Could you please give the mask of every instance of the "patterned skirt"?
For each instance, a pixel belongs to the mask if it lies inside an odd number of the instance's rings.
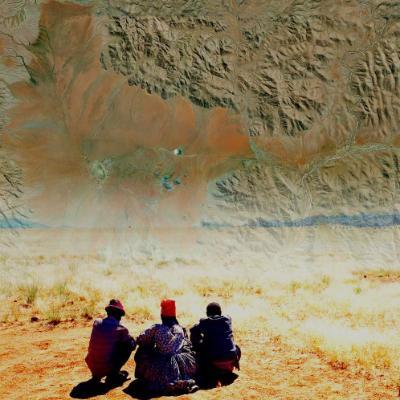
[[[147,349],[144,347],[139,347],[135,355],[136,368],[135,371],[135,377],[145,382],[148,389],[154,391],[165,391],[174,384],[192,380],[195,376],[197,371],[195,356],[190,346],[183,346],[181,350],[175,354],[161,354],[151,349]]]

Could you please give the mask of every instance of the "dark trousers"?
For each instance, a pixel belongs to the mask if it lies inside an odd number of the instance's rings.
[[[218,368],[214,364],[215,361],[232,361],[233,366],[240,370],[240,364],[239,362],[241,358],[241,351],[240,347],[236,344],[236,352],[220,359],[217,359],[211,355],[207,353],[206,349],[202,348],[199,348],[197,353],[199,366],[202,373],[210,374],[218,374],[218,372],[224,372],[222,371],[218,371]]]
[[[129,360],[133,349],[130,343],[117,343],[116,345],[113,353],[111,363],[112,361],[113,370],[112,374],[117,374],[125,363]]]

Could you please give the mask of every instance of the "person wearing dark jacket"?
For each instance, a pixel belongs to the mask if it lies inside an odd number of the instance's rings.
[[[232,322],[229,316],[222,315],[221,306],[217,303],[210,303],[206,310],[207,318],[200,319],[199,323],[193,326],[190,330],[190,339],[197,354],[200,368],[203,372],[207,372],[215,375],[231,373],[234,368],[240,369],[239,362],[241,355],[241,351],[234,341],[232,329]]]

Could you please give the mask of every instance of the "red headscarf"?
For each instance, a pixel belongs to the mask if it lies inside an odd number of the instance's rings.
[[[171,299],[163,299],[161,303],[161,316],[168,317],[176,317],[176,307],[175,300]]]

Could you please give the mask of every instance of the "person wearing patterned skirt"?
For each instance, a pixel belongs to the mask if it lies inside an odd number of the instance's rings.
[[[139,347],[135,355],[136,368],[135,371],[135,376],[148,391],[167,393],[192,393],[198,389],[193,378],[195,377],[197,370],[195,355],[185,329],[180,326],[176,318],[176,308],[175,301],[170,299],[166,299],[161,302],[161,323],[156,324],[145,330],[142,334],[137,337],[136,341]]]

